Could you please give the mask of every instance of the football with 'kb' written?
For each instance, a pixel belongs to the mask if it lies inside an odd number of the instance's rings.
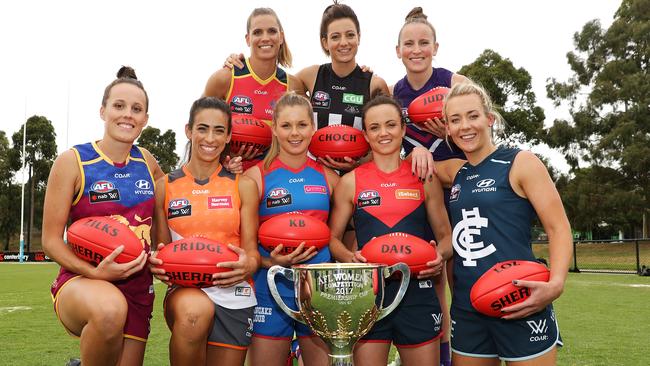
[[[368,151],[369,146],[363,135],[362,131],[350,126],[342,125],[332,125],[320,129],[316,131],[311,140],[309,147],[309,152],[316,157],[324,158],[327,154],[334,160],[343,162],[346,156],[356,160],[366,155]]]
[[[283,244],[282,255],[288,254],[292,252],[303,242],[305,242],[305,248],[314,247],[319,250],[329,244],[330,236],[330,230],[326,223],[312,216],[297,212],[290,212],[272,217],[260,225],[258,233],[259,242],[266,250],[270,252],[279,244]]]
[[[157,258],[162,260],[163,264],[157,267],[164,270],[171,283],[184,287],[208,287],[212,286],[212,274],[231,271],[231,268],[223,268],[215,266],[219,263],[224,262],[237,261],[239,258],[238,254],[228,248],[228,246],[219,242],[205,238],[193,237],[188,237],[171,242],[164,246],[157,254]]]
[[[381,263],[391,265],[402,262],[408,265],[412,276],[417,276],[419,272],[428,268],[426,263],[437,259],[437,252],[435,246],[416,236],[401,232],[395,232],[373,238],[362,247],[361,251],[361,255],[366,258],[368,263]]]
[[[99,263],[121,245],[125,248],[115,259],[115,263],[124,263],[129,262],[137,258],[143,252],[143,245],[140,239],[136,235],[128,226],[109,216],[92,216],[80,219],[71,224],[67,230],[67,240],[68,244],[76,255],[80,258],[95,265]]]
[[[410,104],[407,109],[409,120],[415,123],[424,123],[428,119],[435,119],[433,118],[443,119],[443,111],[444,101],[450,89],[445,87],[436,87],[414,99]]]
[[[247,148],[251,146],[255,149],[263,151],[269,148],[272,140],[272,136],[271,127],[263,121],[255,117],[249,115],[233,114],[232,117],[232,126],[230,146],[231,146],[231,151],[238,152],[243,145]]]
[[[501,310],[506,307],[520,303],[527,299],[530,295],[530,289],[523,287],[518,287],[513,284],[513,280],[523,280],[548,282],[550,275],[548,268],[544,265],[538,262],[519,260],[511,260],[498,263],[485,272],[475,283],[472,288],[470,294],[470,299],[474,308],[482,314],[494,317],[502,317]]]

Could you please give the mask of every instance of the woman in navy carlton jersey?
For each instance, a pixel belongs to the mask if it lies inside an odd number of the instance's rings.
[[[407,108],[414,99],[435,87],[450,87],[467,79],[463,76],[452,72],[446,69],[432,67],[433,57],[437,54],[438,46],[435,29],[424,14],[421,7],[415,7],[408,14],[398,36],[398,43],[396,47],[397,57],[401,59],[407,74],[391,88],[393,95],[402,105],[402,111],[407,124],[405,137],[403,143],[404,152],[408,155],[417,147],[422,147],[427,154],[431,154],[432,160],[437,161],[453,158],[464,158],[463,152],[452,144],[448,144],[444,142],[445,132],[444,123],[438,119],[428,120],[422,125],[413,124],[408,119]],[[447,306],[445,289],[446,275],[442,274],[440,283],[436,283],[436,287],[446,319],[443,325],[444,333],[441,345],[441,365],[449,365],[451,361],[449,349],[449,310]],[[417,170],[426,168],[427,157],[422,157],[421,153],[413,152],[413,162],[418,165]],[[445,189],[445,200],[449,192]]]
[[[276,13],[271,8],[255,8],[247,19],[246,42],[250,49],[250,55],[240,67],[231,69],[223,68],[212,74],[207,82],[203,95],[215,97],[225,100],[230,106],[232,113],[249,114],[270,124],[272,119],[272,109],[278,98],[288,90],[294,90],[300,93],[304,93],[302,83],[278,66],[291,67],[292,56],[284,36],[283,28]],[[251,146],[247,151],[241,150],[233,153],[237,155],[242,155],[245,161],[244,169],[253,165],[259,160],[259,151]]]
[[[99,114],[105,123],[103,138],[99,141],[75,146],[58,157],[52,167],[48,181],[44,205],[42,238],[44,251],[62,267],[52,286],[52,293],[56,313],[66,330],[72,335],[80,337],[81,358],[84,365],[142,365],[154,298],[151,272],[145,265],[151,242],[150,233],[154,208],[154,181],[163,174],[150,152],[132,145],[148,121],[148,96],[131,67],[122,67],[113,82],[106,87]],[[95,267],[77,257],[62,239],[67,222],[98,215],[111,216],[126,224],[142,238],[143,251],[140,256],[131,262],[119,264],[113,261],[123,248],[119,247]],[[91,192],[96,182],[109,182],[120,193],[114,198],[98,200]]]
[[[556,361],[556,346],[561,344],[556,319],[551,303],[562,294],[571,255],[571,231],[560,197],[543,163],[531,152],[496,146],[492,140],[492,128],[501,125],[500,116],[494,111],[489,96],[481,87],[469,82],[453,86],[447,98],[444,109],[448,134],[467,157],[467,161],[455,159],[437,163],[438,174],[444,185],[451,186],[450,211],[452,219],[454,255],[454,282],[451,312],[453,361],[455,366],[497,366],[504,359],[508,365],[554,365]],[[536,214],[539,218],[549,239],[551,273],[549,282],[515,281],[515,285],[530,288],[531,296],[524,302],[502,309],[504,316],[500,318],[485,317],[474,310],[468,297],[473,284],[484,272],[498,262],[515,259],[535,261],[531,245],[531,222]]]
[[[259,207],[260,221],[264,222],[272,217],[286,212],[297,211],[313,216],[326,222],[329,215],[331,193],[339,178],[337,174],[306,156],[308,145],[315,131],[311,106],[307,99],[294,93],[288,93],[281,97],[275,107],[272,129],[273,133],[273,140],[271,148],[264,161],[246,171],[245,175],[249,176],[257,182],[261,200]],[[282,255],[282,245],[277,246],[271,253],[259,246],[262,257],[262,268],[255,274],[255,285],[258,302],[255,312],[253,341],[249,355],[250,365],[273,365],[284,366],[289,352],[291,340],[295,332],[298,337],[303,359],[306,365],[328,365],[327,346],[305,326],[293,320],[282,311],[271,296],[266,278],[269,267],[276,264],[287,267],[299,263],[316,263],[329,262],[331,258],[328,246],[317,252],[312,248],[305,249],[301,243],[291,254]],[[296,309],[293,283],[279,276],[275,278],[279,292],[286,304]],[[276,194],[280,192],[291,199],[279,201]]]
[[[156,199],[156,232],[158,241],[166,244],[173,240],[190,237],[204,237],[224,244],[240,255],[237,262],[219,263],[218,267],[228,267],[234,270],[213,275],[214,286],[200,289],[190,288],[170,287],[165,300],[165,318],[172,333],[170,344],[170,365],[243,365],[252,330],[253,311],[256,301],[250,278],[259,265],[259,254],[256,247],[258,221],[256,184],[249,178],[227,172],[220,163],[220,156],[230,138],[231,116],[229,108],[222,100],[204,96],[193,103],[185,133],[189,140],[189,161],[157,182]],[[180,200],[188,201],[189,213],[180,215],[168,208]],[[164,281],[168,280],[163,270],[152,268],[152,272]],[[152,256],[152,263],[161,263]]]
[[[330,219],[332,235],[330,247],[334,258],[342,262],[365,262],[359,251],[371,238],[393,232],[404,232],[420,237],[424,237],[427,221],[438,239],[438,256],[435,261],[427,263],[431,268],[421,272],[410,283],[403,300],[393,313],[376,323],[372,330],[355,346],[354,359],[356,365],[375,365],[386,364],[391,342],[397,346],[403,365],[436,365],[439,361],[439,338],[441,334],[442,314],[431,278],[440,273],[443,261],[451,255],[450,228],[443,202],[442,190],[439,181],[435,178],[423,182],[413,175],[409,163],[400,159],[400,152],[405,129],[400,106],[393,98],[379,95],[364,107],[364,133],[373,153],[373,161],[364,164],[342,177],[334,193],[334,205]],[[358,248],[346,247],[341,241],[345,226],[352,216],[355,222]],[[400,282],[388,280],[387,284],[385,302],[391,302]],[[371,194],[373,200],[363,199]]]

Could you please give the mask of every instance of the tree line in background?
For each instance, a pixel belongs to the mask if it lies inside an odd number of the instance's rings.
[[[593,238],[608,239],[621,232],[627,237],[648,237],[650,205],[650,75],[648,71],[650,60],[650,0],[624,0],[616,12],[612,25],[604,30],[598,20],[589,21],[573,37],[575,49],[567,54],[567,61],[574,75],[562,82],[550,77],[547,81],[547,96],[553,100],[556,107],[563,105],[568,108],[569,118],[555,120],[550,128],[544,128],[545,112],[537,104],[529,73],[522,67],[516,68],[511,61],[492,50],[486,50],[472,63],[461,68],[460,73],[483,85],[489,92],[507,122],[501,142],[509,145],[526,144],[531,146],[544,144],[563,153],[570,167],[569,173],[560,174],[548,160],[544,159],[562,197],[572,228],[578,232],[593,234]],[[27,121],[26,170],[29,178],[25,186],[25,225],[28,233],[41,228],[43,198],[48,175],[56,154],[55,132],[50,121],[44,116],[32,116]],[[21,166],[23,129],[13,133],[11,147],[6,132],[0,131],[0,241],[4,250],[16,248],[20,225],[21,188],[15,175]],[[158,128],[146,127],[137,143],[146,148],[158,159],[163,171],[168,172],[178,164],[174,131],[168,130],[162,134]],[[27,249],[33,235],[26,235]]]

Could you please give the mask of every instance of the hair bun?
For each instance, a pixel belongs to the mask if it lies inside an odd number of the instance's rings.
[[[420,7],[415,7],[409,12],[405,18],[406,22],[407,21],[411,19],[418,19],[418,18],[427,20],[427,16],[423,13],[423,9]]]
[[[123,66],[118,70],[117,74],[117,78],[127,78],[137,80],[137,77],[134,69],[129,66]]]

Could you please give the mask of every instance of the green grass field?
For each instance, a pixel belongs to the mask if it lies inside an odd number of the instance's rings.
[[[650,331],[650,278],[633,275],[581,274],[570,274],[564,295],[555,303],[565,347],[559,353],[559,365],[574,366],[608,366],[617,365],[633,366],[650,364],[650,347],[647,342]],[[55,264],[18,264],[2,263],[0,269],[0,364],[9,366],[64,365],[68,358],[79,354],[77,339],[68,336],[56,318],[52,308],[49,286],[59,267]],[[156,284],[157,296],[151,335],[149,339],[144,365],[167,365],[169,332],[164,324],[161,303],[164,291],[164,284]]]

